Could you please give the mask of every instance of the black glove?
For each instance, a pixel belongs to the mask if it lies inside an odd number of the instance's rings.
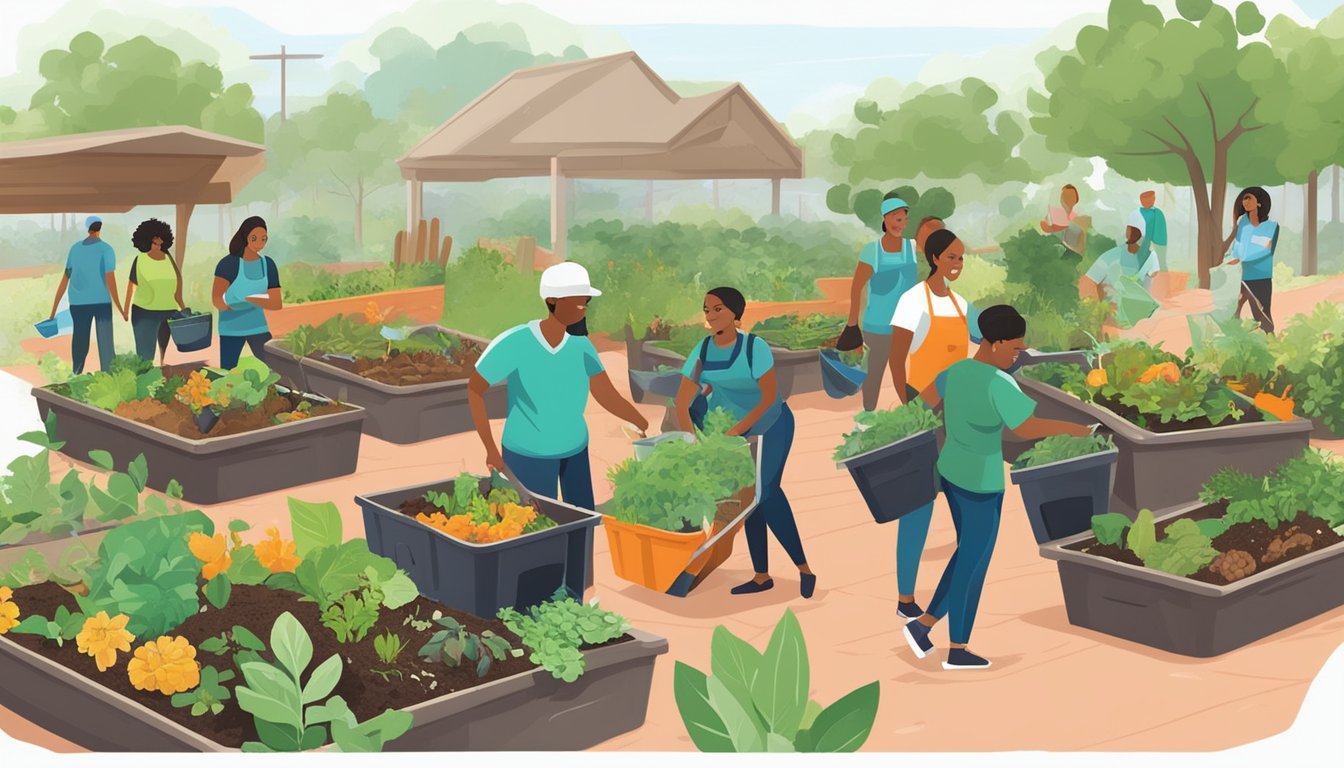
[[[847,325],[839,336],[835,346],[838,351],[851,351],[859,349],[863,346],[863,336],[858,326],[854,325]]]

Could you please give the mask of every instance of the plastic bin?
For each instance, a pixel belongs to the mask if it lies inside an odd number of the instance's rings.
[[[669,440],[680,439],[688,443],[694,442],[694,434],[678,431],[665,431],[661,434],[637,440],[633,442],[636,460],[642,460],[648,456],[658,444]]]
[[[1090,530],[1092,517],[1110,511],[1110,497],[1115,477],[1115,466],[1119,453],[1116,448],[1085,456],[1024,469],[1013,470],[1009,475],[1013,484],[1019,486],[1036,542],[1041,544]]]
[[[820,375],[824,389],[831,398],[839,399],[858,394],[866,377],[866,369],[844,363],[841,359],[839,351],[832,348],[819,350]]]
[[[59,332],[59,324],[55,317],[35,323],[35,327],[39,334],[44,338],[54,338]]]
[[[937,468],[938,444],[936,430],[928,430],[888,445],[841,461],[840,465],[848,469],[875,521],[881,523],[893,521],[930,503],[935,499],[939,489]]]
[[[355,499],[362,511],[370,551],[394,560],[413,580],[423,596],[481,617],[494,617],[502,607],[525,608],[548,600],[562,585],[581,596],[592,582],[593,529],[601,522],[598,514],[549,498],[533,495],[542,512],[557,523],[556,527],[491,544],[473,544],[456,539],[397,511],[401,503],[435,489],[452,494],[453,480],[388,491]],[[482,491],[488,491],[489,478],[483,478]]]
[[[191,352],[205,349],[210,346],[213,334],[213,315],[208,313],[200,313],[178,318],[169,318],[168,325],[172,339],[177,349],[182,352]]]
[[[632,393],[637,401],[645,401],[644,393],[650,395],[649,402],[656,402],[664,398],[672,398],[676,396],[683,377],[680,371],[669,371],[665,372],[634,370],[628,372]]]

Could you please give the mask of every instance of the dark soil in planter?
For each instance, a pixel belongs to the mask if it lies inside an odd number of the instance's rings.
[[[468,379],[474,370],[474,366],[483,350],[475,342],[465,341],[461,355],[456,360],[435,352],[423,351],[407,354],[394,349],[389,357],[381,358],[358,358],[352,362],[338,358],[330,359],[323,358],[321,353],[314,353],[308,357],[334,366],[371,380],[394,386],[407,386],[432,383],[438,383]]]
[[[1343,537],[1333,531],[1324,521],[1303,512],[1291,522],[1272,530],[1263,520],[1236,524],[1212,541],[1212,546],[1221,553],[1239,550],[1250,554],[1256,563],[1256,573],[1290,561],[1296,558],[1343,541]],[[1133,552],[1123,546],[1099,544],[1094,537],[1066,548],[1119,562],[1142,567],[1143,563]],[[1166,528],[1177,519],[1201,520],[1217,518],[1226,514],[1227,502],[1220,502],[1156,524],[1157,540],[1164,538]],[[1231,583],[1220,573],[1215,573],[1207,566],[1187,578],[1206,583],[1221,586]],[[1276,554],[1272,559],[1268,557],[1272,546]]]
[[[471,662],[455,669],[442,663],[422,661],[416,654],[439,626],[420,633],[404,622],[413,615],[428,621],[435,610],[462,623],[471,632],[493,631],[517,647],[523,647],[500,621],[481,619],[421,598],[396,610],[381,609],[377,624],[362,641],[341,645],[332,632],[320,623],[318,606],[311,602],[300,602],[298,594],[256,586],[234,586],[228,605],[221,611],[208,607],[168,634],[184,636],[198,651],[200,665],[235,671],[235,678],[223,685],[231,690],[243,681],[230,656],[219,656],[198,650],[201,642],[242,625],[269,644],[270,630],[276,618],[287,610],[305,626],[314,645],[313,661],[307,672],[335,653],[345,661],[334,695],[341,695],[362,722],[388,709],[400,709],[456,691],[535,669],[526,652],[521,657],[493,663],[485,678],[477,678]],[[225,746],[240,747],[244,741],[257,740],[252,716],[238,708],[236,694],[219,716],[192,717],[189,709],[173,708],[169,696],[133,689],[125,669],[131,654],[119,653],[115,667],[99,673],[92,657],[79,653],[73,640],[62,646],[33,635],[8,633],[4,638],[34,651]],[[25,615],[52,616],[59,604],[78,611],[73,595],[55,584],[47,583],[16,589],[13,600]],[[406,648],[392,665],[382,664],[373,648],[373,638],[389,630],[406,641]],[[398,670],[387,681],[372,670]],[[133,649],[149,639],[134,642]]]
[[[1227,419],[1215,425],[1206,417],[1201,417],[1188,421],[1174,421],[1163,424],[1154,417],[1140,414],[1137,408],[1123,404],[1117,398],[1098,397],[1092,402],[1115,413],[1131,423],[1138,425],[1150,432],[1157,433],[1167,433],[1183,431],[1207,429],[1219,426],[1264,422],[1263,414],[1252,408],[1246,409],[1240,419]]]
[[[254,410],[232,409],[224,412],[215,426],[208,433],[202,434],[196,423],[194,416],[186,405],[176,400],[166,404],[152,398],[120,404],[113,412],[118,416],[186,438],[195,440],[239,434],[273,426],[275,416],[292,412],[303,402],[303,397],[292,393],[275,393]],[[309,412],[309,417],[341,413],[351,409],[345,405],[314,402]]]

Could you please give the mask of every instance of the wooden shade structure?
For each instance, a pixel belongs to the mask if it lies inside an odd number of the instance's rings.
[[[663,180],[728,179],[771,179],[773,213],[778,214],[781,178],[803,178],[803,152],[788,134],[740,83],[701,96],[681,97],[632,51],[611,56],[524,69],[514,72],[456,114],[397,161],[408,186],[408,229],[423,217],[423,183],[481,181],[498,178],[549,176],[552,181],[552,244],[557,257],[563,254],[566,178]]]
[[[197,204],[227,204],[264,168],[264,146],[184,126],[162,126],[86,133],[0,143],[0,214],[76,212],[99,213],[124,213],[139,205],[175,205],[176,211],[174,254],[180,265],[184,257],[189,217]]]

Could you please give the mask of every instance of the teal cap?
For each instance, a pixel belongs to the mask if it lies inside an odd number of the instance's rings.
[[[882,217],[893,211],[903,208],[909,209],[909,204],[899,197],[893,197],[883,201],[880,208]]]

